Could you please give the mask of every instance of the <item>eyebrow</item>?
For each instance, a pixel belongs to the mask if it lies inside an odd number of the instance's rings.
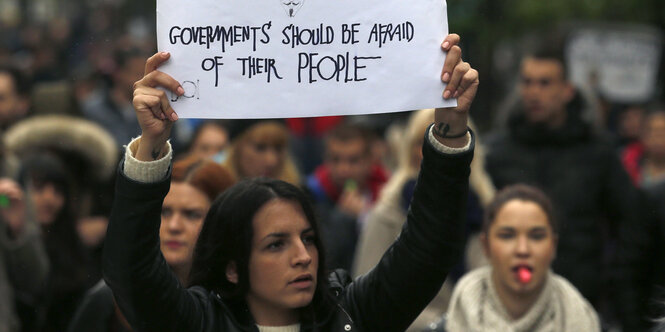
[[[273,232],[275,233],[270,233],[265,236],[262,240],[262,241],[267,239],[270,238],[286,238],[290,235],[288,233],[282,232]],[[311,227],[309,227],[301,232],[301,235],[309,232],[313,232],[315,230]]]

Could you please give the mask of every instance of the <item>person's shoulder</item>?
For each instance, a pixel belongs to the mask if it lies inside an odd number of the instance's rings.
[[[467,272],[457,283],[454,289],[454,293],[463,293],[467,292],[474,291],[481,288],[487,281],[490,275],[491,271],[491,266],[484,266]]]
[[[567,303],[571,303],[570,301],[572,300],[585,308],[592,308],[591,304],[587,301],[575,286],[569,281],[563,277],[552,272],[551,276],[554,288],[557,294],[565,298]]]

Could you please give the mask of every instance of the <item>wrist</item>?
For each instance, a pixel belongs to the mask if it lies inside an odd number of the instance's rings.
[[[135,158],[140,161],[152,161],[160,159],[164,157],[168,151],[167,145],[165,140],[151,138],[142,136],[137,143],[137,148],[135,152]]]

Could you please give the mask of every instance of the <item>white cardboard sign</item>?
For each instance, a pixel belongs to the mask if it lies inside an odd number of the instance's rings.
[[[334,1],[312,0],[157,0],[157,35],[159,51],[170,51],[171,59],[159,69],[177,79],[186,91],[181,98],[169,93],[171,104],[181,118],[271,118],[382,113],[427,108],[456,106],[456,100],[442,100],[444,84],[439,80],[445,56],[439,46],[448,33],[446,0],[403,1],[399,0],[338,0]]]
[[[644,28],[640,29],[628,25],[622,26],[618,25],[583,28],[573,34],[567,43],[567,57],[570,77],[575,84],[589,87],[600,92],[606,98],[613,102],[632,103],[640,103],[647,102],[655,95],[662,50],[662,34],[659,30]]]

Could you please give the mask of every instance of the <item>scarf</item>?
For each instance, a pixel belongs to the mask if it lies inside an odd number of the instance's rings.
[[[591,306],[567,280],[551,272],[547,275],[544,287],[535,303],[521,318],[513,320],[502,304],[495,290],[491,277],[491,267],[485,266],[469,273],[460,280],[453,293],[447,315],[446,331],[450,332],[467,331],[490,331],[513,332],[542,331],[548,332],[569,331],[600,331],[600,324],[596,313]]]

